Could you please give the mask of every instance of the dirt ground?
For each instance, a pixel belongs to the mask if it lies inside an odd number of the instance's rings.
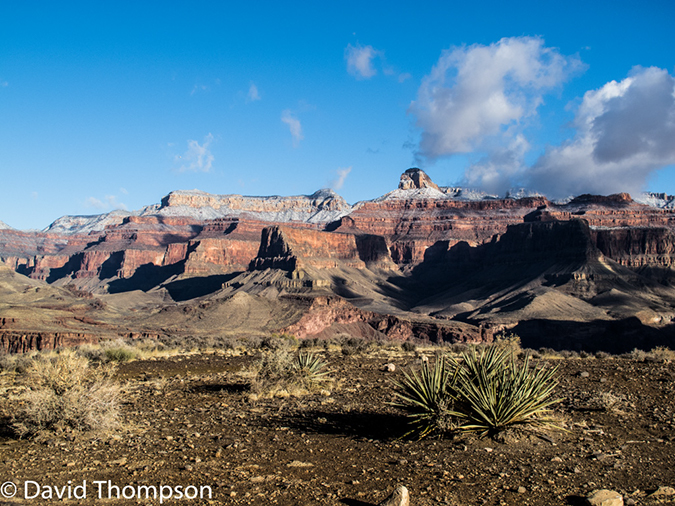
[[[574,358],[549,361],[559,366],[557,395],[564,400],[556,408],[568,431],[540,435],[512,433],[499,440],[466,436],[453,439],[405,440],[406,420],[400,411],[387,403],[393,400],[391,380],[400,377],[401,370],[420,362],[416,352],[382,350],[346,356],[339,351],[321,352],[336,379],[330,391],[305,396],[252,400],[241,372],[256,359],[256,354],[233,356],[221,352],[133,361],[120,365],[117,378],[124,384],[123,406],[124,430],[103,436],[60,434],[41,442],[17,439],[7,427],[14,395],[20,390],[21,377],[4,374],[1,406],[5,424],[0,436],[0,482],[12,481],[19,491],[9,504],[44,504],[58,501],[65,504],[160,504],[159,499],[138,499],[138,485],[170,486],[175,497],[177,484],[190,496],[203,486],[204,499],[164,499],[163,504],[284,505],[339,505],[364,506],[377,504],[401,483],[410,489],[412,505],[581,505],[590,490],[605,488],[620,491],[626,504],[657,504],[650,494],[663,486],[675,486],[675,366],[671,363],[649,363],[620,358]],[[43,495],[47,489],[81,486],[86,479],[86,499],[24,499],[24,492]],[[133,499],[116,500],[116,485]],[[387,361],[397,365],[394,373],[380,370]],[[1,488],[10,495],[11,485]]]

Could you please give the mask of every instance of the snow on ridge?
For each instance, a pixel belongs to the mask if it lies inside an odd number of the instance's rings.
[[[6,229],[7,230],[14,230],[14,228],[8,225],[2,221],[0,221],[0,230]]]
[[[71,216],[67,215],[57,219],[53,223],[43,230],[44,233],[50,233],[70,235],[75,234],[86,234],[104,230],[106,226],[121,224],[126,217],[136,214],[136,213],[120,210],[116,210],[109,213],[94,215],[81,215]]]
[[[474,188],[454,187],[441,187],[437,190],[434,188],[426,187],[419,189],[397,189],[368,202],[381,202],[389,200],[402,199],[447,199],[467,201],[493,200],[504,199],[518,199],[543,196],[542,194],[525,188],[513,188],[506,192],[506,195],[502,197],[498,195],[485,192]]]
[[[217,195],[198,190],[177,190],[164,197],[161,204],[153,204],[133,212],[119,210],[97,215],[64,216],[56,220],[41,232],[67,235],[82,234],[102,231],[108,226],[120,225],[128,216],[156,216],[187,217],[202,221],[228,217],[246,217],[263,221],[282,222],[326,223],[335,221],[357,209],[365,202],[377,203],[392,200],[445,199],[468,201],[491,200],[503,198],[518,199],[543,195],[524,188],[511,189],[502,197],[475,189],[459,187],[439,187],[439,190],[429,187],[418,189],[397,189],[377,198],[350,205],[340,196],[331,189],[322,189],[310,195],[290,196],[247,197],[239,195]],[[675,196],[652,192],[644,192],[632,198],[635,202],[657,208],[666,209],[675,209]],[[221,199],[224,205],[217,208],[207,205],[199,207],[184,205],[168,205],[168,198],[172,195],[201,198],[218,203]],[[226,201],[233,198],[256,205],[234,209],[228,206]],[[570,203],[573,197],[552,201],[558,205]],[[0,220],[0,229],[13,230],[15,229]],[[266,202],[271,205],[267,208],[258,204]],[[290,204],[295,201],[303,205],[294,206]]]
[[[648,192],[643,192],[632,199],[636,202],[653,207],[664,209],[671,209],[675,208],[675,196],[664,193]]]
[[[350,213],[353,208],[340,196],[331,189],[321,189],[310,195],[286,196],[244,196],[237,194],[221,195],[211,194],[197,190],[184,190],[172,192],[163,198],[160,206],[147,208],[141,212],[142,217],[152,214],[166,216],[185,216],[200,220],[245,216],[264,221],[276,221],[280,222],[297,221],[311,223],[320,223],[334,221]]]

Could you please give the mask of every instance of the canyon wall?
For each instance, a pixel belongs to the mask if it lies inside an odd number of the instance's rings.
[[[626,193],[606,197],[582,195],[565,204],[555,204],[543,197],[462,199],[460,190],[437,187],[420,169],[411,169],[402,174],[399,189],[377,199],[350,206],[332,191],[322,190],[310,196],[286,197],[243,197],[239,195],[215,195],[194,191],[171,192],[156,206],[151,206],[135,214],[118,212],[91,218],[83,217],[62,218],[45,232],[26,232],[0,228],[0,260],[14,270],[35,279],[61,283],[132,278],[141,267],[172,268],[172,272],[194,275],[225,274],[252,269],[281,268],[292,271],[308,266],[316,268],[397,269],[407,272],[426,260],[437,258],[458,245],[477,246],[491,242],[505,233],[509,226],[529,221],[566,221],[582,219],[589,225],[593,242],[605,256],[633,269],[654,266],[670,268],[675,258],[675,212],[669,208],[662,209],[637,203]]]

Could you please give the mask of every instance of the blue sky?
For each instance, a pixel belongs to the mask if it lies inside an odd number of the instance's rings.
[[[350,203],[377,197],[396,187],[400,173],[412,165],[424,168],[437,183],[471,185],[500,193],[510,186],[529,186],[555,197],[570,193],[656,190],[675,194],[675,29],[675,3],[669,0],[642,1],[538,2],[292,2],[59,2],[1,2],[0,16],[0,220],[18,229],[43,228],[61,215],[97,214],[117,208],[132,210],[157,202],[171,190],[195,188],[215,194],[278,195],[308,194],[330,185]]]

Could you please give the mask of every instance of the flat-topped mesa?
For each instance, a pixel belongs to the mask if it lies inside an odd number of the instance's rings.
[[[272,268],[293,271],[306,267],[317,269],[351,268],[360,269],[368,268],[397,269],[392,261],[384,238],[376,235],[361,234],[335,233],[281,226],[272,226],[262,230],[260,246],[257,256],[250,263],[249,270],[261,270]]]
[[[345,200],[330,189],[322,189],[310,195],[305,195],[285,197],[277,196],[258,197],[237,195],[215,195],[196,190],[171,192],[163,198],[159,207],[154,209],[148,209],[147,213],[178,216],[189,216],[203,220],[237,216],[245,216],[255,219],[270,222],[291,222],[324,223],[334,221],[351,212],[352,208]]]
[[[408,190],[428,188],[432,188],[440,191],[439,188],[424,171],[418,168],[410,168],[401,175],[398,188],[402,190]]]

